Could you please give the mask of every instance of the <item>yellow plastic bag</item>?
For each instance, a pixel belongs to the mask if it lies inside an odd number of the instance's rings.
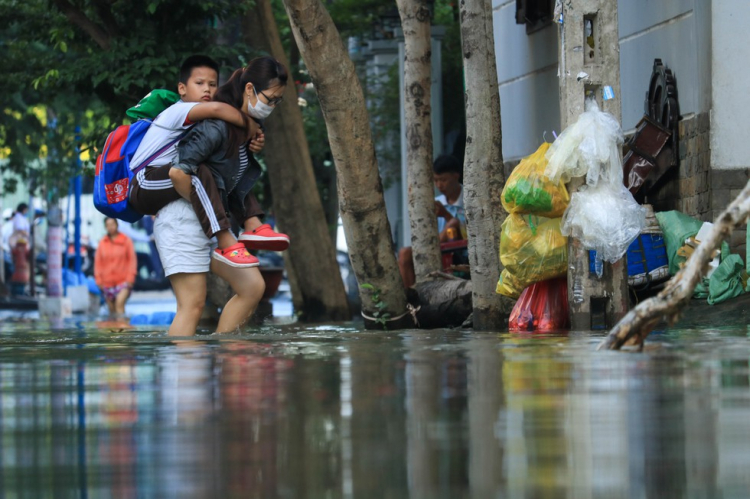
[[[550,219],[533,215],[524,215],[510,214],[503,224],[500,243],[500,260],[505,268],[496,287],[496,292],[516,299],[525,287],[533,283],[565,275],[567,271],[567,238],[560,233],[561,218]]]
[[[501,196],[502,205],[509,214],[534,214],[550,218],[561,217],[571,199],[563,182],[554,183],[543,174],[548,164],[545,155],[551,144],[545,142],[538,148],[536,152],[524,159],[517,165],[507,180]]]

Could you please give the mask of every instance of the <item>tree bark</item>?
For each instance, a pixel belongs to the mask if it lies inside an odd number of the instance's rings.
[[[339,204],[352,265],[360,287],[363,315],[375,317],[376,312],[388,316],[387,327],[391,329],[410,325],[411,319],[407,313],[407,300],[396,262],[389,222],[387,218],[382,185],[377,166],[364,95],[354,67],[329,14],[319,0],[283,0],[296,41],[316,89],[327,126],[332,154],[337,171]],[[366,327],[377,328],[379,323],[366,320]]]
[[[68,19],[71,23],[77,26],[87,33],[102,49],[106,51],[110,49],[110,44],[111,40],[109,34],[103,29],[95,23],[90,20],[86,15],[67,0],[54,0],[54,2],[60,10]]]
[[[404,38],[405,55],[404,70],[405,111],[407,150],[408,206],[415,274],[417,282],[424,280],[432,272],[442,268],[435,212],[432,168],[433,156],[433,146],[431,121],[431,19],[426,0],[397,0]]]
[[[625,345],[637,345],[642,348],[644,340],[652,330],[663,318],[670,324],[676,322],[681,311],[691,299],[694,289],[706,271],[715,249],[729,237],[734,228],[746,222],[750,213],[750,181],[738,197],[717,217],[709,234],[687,261],[685,267],[676,274],[659,294],[642,302],[623,317],[600,344],[597,349],[619,349]]]
[[[460,23],[466,90],[466,111],[467,133],[464,163],[464,199],[467,221],[469,256],[473,288],[474,328],[480,330],[497,329],[503,327],[503,315],[500,297],[495,291],[500,272],[499,249],[500,227],[506,215],[500,204],[502,190],[505,180],[503,170],[501,145],[500,102],[497,80],[492,21],[491,0],[460,0]]]
[[[300,319],[310,321],[347,320],[351,318],[347,299],[336,257],[335,248],[330,238],[322,203],[318,191],[301,114],[297,100],[297,90],[291,73],[283,100],[266,123],[266,145],[264,152],[273,200],[274,213],[281,229],[289,235],[291,240],[287,260],[296,279],[294,305],[300,313]],[[291,70],[282,45],[269,0],[256,0],[254,7],[250,9],[243,31],[246,41],[252,46],[267,52]]]

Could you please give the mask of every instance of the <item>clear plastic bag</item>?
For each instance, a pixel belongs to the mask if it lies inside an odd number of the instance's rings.
[[[560,229],[561,218],[550,219],[533,215],[524,215],[510,214],[503,224],[500,242],[500,258],[504,268],[496,289],[498,293],[514,298],[518,297],[525,287],[536,282],[564,275],[567,271],[567,238],[562,235]]]
[[[596,264],[597,274],[601,277],[602,261],[613,263],[622,258],[630,245],[646,226],[646,209],[637,203],[630,192],[621,182],[613,185],[601,182],[594,186],[584,186],[577,192],[572,195],[571,201],[562,219],[561,231],[564,236],[572,236],[581,241],[585,249],[596,250]]]
[[[610,183],[623,183],[621,148],[624,141],[623,132],[617,119],[609,113],[600,111],[595,99],[586,99],[585,109],[576,122],[565,129],[547,151],[546,156],[548,163],[544,173],[553,182],[569,182],[571,178],[586,176],[586,183],[594,187],[600,180]]]
[[[508,178],[501,196],[502,205],[508,213],[525,214],[534,214],[545,217],[554,218],[561,217],[570,200],[568,192],[563,182],[553,182],[544,175],[547,162],[545,155],[551,144],[545,142],[531,155],[521,161],[515,168]]]

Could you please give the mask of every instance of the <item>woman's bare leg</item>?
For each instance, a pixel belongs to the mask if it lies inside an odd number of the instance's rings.
[[[198,323],[202,315],[205,304],[206,296],[206,273],[179,273],[168,276],[177,300],[177,311],[174,319],[168,331],[169,336],[191,336],[195,334]]]
[[[255,310],[265,290],[265,283],[258,267],[248,268],[234,268],[212,259],[211,271],[228,282],[236,294],[226,304],[220,316],[216,331],[220,333],[237,331],[249,318]]]
[[[114,316],[116,313],[116,309],[115,302],[116,301],[105,298],[105,302],[108,308],[108,311],[110,316]]]
[[[114,303],[115,314],[120,316],[124,316],[125,312],[125,304],[129,297],[131,293],[131,289],[128,287],[121,290],[116,297]]]

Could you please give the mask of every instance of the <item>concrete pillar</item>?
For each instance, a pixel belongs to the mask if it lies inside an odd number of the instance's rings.
[[[620,67],[617,2],[609,0],[578,0],[574,2],[562,2],[562,20],[559,31],[560,116],[563,129],[574,122],[584,110],[584,101],[587,96],[594,96],[602,110],[612,114],[621,121]],[[613,326],[628,310],[627,270],[624,258],[612,265],[605,263],[604,273],[601,279],[590,273],[588,251],[584,249],[579,241],[570,238],[569,247],[568,289],[572,329],[587,330],[603,322],[608,327]],[[583,184],[583,179],[575,179],[568,184],[571,194]],[[605,314],[603,318],[592,316],[592,312]]]

